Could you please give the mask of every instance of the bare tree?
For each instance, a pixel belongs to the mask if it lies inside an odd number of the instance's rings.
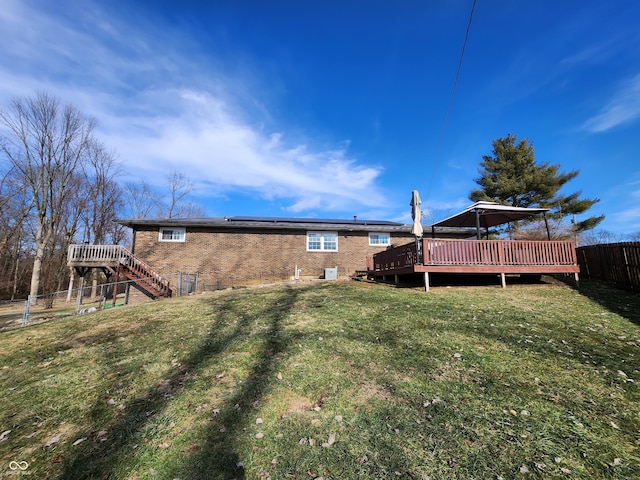
[[[35,252],[31,279],[30,294],[35,298],[39,291],[43,261],[53,246],[55,237],[60,231],[61,225],[68,222],[69,205],[73,205],[78,193],[77,175],[86,160],[93,141],[94,120],[84,115],[72,105],[61,107],[57,99],[45,93],[39,93],[33,97],[14,100],[9,109],[0,112],[0,126],[4,127],[0,151],[25,184],[30,201],[33,205],[35,225],[34,246]]]
[[[103,145],[97,142],[92,142],[84,169],[86,192],[86,207],[82,213],[82,232],[84,241],[95,244],[111,243],[117,244],[120,239],[118,235],[119,229],[116,220],[117,214],[122,206],[122,190],[116,180],[120,172],[120,165],[114,152],[110,151]],[[99,272],[96,268],[92,270],[92,286],[91,297],[96,296]]]
[[[167,218],[174,218],[184,216],[186,204],[185,199],[194,189],[193,183],[185,174],[175,171],[166,177],[166,184],[169,190],[170,198],[166,214]]]
[[[201,206],[189,200],[189,196],[194,190],[193,182],[182,173],[175,171],[165,177],[165,184],[160,195],[144,179],[136,183],[126,183],[123,190],[124,202],[131,218],[139,219],[144,218],[192,218],[204,216],[204,211]],[[166,202],[163,197],[167,198]]]
[[[160,208],[159,206],[161,202],[160,198],[155,194],[147,181],[143,179],[136,183],[128,182],[124,185],[123,192],[123,201],[129,216],[135,219],[151,218]]]
[[[25,185],[15,174],[14,169],[10,168],[0,177],[0,258],[2,258],[5,249],[12,240],[19,235],[23,228],[24,220],[28,217],[32,204],[27,200],[25,189]]]
[[[103,144],[94,141],[90,146],[84,170],[86,189],[87,205],[82,216],[85,241],[96,244],[108,242],[115,243],[113,238],[117,213],[122,207],[122,190],[116,180],[120,172],[120,165],[114,152],[107,150]]]
[[[24,184],[20,182],[12,168],[6,168],[0,175],[0,295],[5,295],[13,299],[21,289],[24,264],[23,259],[23,241],[25,234],[25,224],[31,208],[25,195]]]
[[[601,229],[590,231],[584,232],[579,236],[579,246],[596,245],[601,244],[616,243],[625,241],[624,235],[619,234],[609,231]]]
[[[203,208],[199,205],[193,202],[185,202],[181,204],[180,212],[175,216],[182,218],[201,218],[205,216],[205,212]]]

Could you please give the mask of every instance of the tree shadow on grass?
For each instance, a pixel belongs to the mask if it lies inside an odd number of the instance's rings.
[[[66,458],[60,478],[72,480],[113,478],[121,462],[131,455],[138,438],[152,419],[167,408],[171,401],[172,395],[166,395],[166,389],[182,385],[186,373],[196,371],[212,358],[221,354],[234,342],[250,335],[255,322],[267,320],[269,328],[265,335],[264,345],[258,356],[250,376],[238,393],[221,408],[222,415],[216,418],[216,425],[223,423],[229,432],[236,432],[248,419],[243,415],[237,415],[239,411],[259,400],[268,388],[272,372],[278,361],[278,354],[284,352],[288,344],[282,337],[281,322],[289,313],[296,302],[297,292],[289,288],[283,295],[261,309],[250,313],[236,311],[233,304],[235,298],[230,298],[215,311],[221,314],[223,324],[235,323],[234,328],[228,333],[219,336],[219,331],[213,328],[198,348],[182,361],[182,368],[169,374],[163,383],[164,387],[152,386],[142,395],[129,401],[124,407],[122,415],[114,420],[110,426],[94,425],[95,430],[101,429],[101,434],[77,446],[77,453]],[[232,433],[223,435],[218,428],[211,425],[205,442],[198,453],[181,467],[175,466],[169,468],[186,470],[184,478],[244,478],[243,469],[237,465],[239,461],[234,444],[237,435]],[[95,402],[91,418],[100,418],[104,407],[104,399],[100,398]],[[215,318],[216,325],[221,319]]]
[[[282,328],[282,321],[292,309],[296,301],[297,293],[290,288],[285,297],[280,298],[277,308],[272,307],[261,312],[259,317],[268,323],[268,330],[263,334],[264,340],[253,366],[239,389],[226,403],[215,418],[215,422],[210,423],[204,436],[204,441],[194,453],[185,459],[183,465],[171,472],[173,478],[206,479],[237,479],[244,478],[244,470],[241,460],[234,447],[242,441],[242,435],[249,435],[243,431],[256,419],[250,413],[270,389],[283,353],[287,351],[291,342],[298,340],[299,335],[284,335]]]
[[[616,288],[606,283],[595,280],[581,280],[579,289],[580,293],[601,305],[602,307],[627,319],[637,325],[640,325],[640,294],[627,291]]]

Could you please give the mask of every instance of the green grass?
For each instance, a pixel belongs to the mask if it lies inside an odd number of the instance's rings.
[[[116,309],[1,332],[0,383],[3,387],[0,421],[0,439],[0,477],[18,473],[15,462],[27,462],[31,478],[100,479],[308,479],[403,478],[407,479],[640,478],[640,297],[586,282],[580,292],[559,283],[497,287],[435,288],[430,293],[355,282],[328,282],[223,292]]]

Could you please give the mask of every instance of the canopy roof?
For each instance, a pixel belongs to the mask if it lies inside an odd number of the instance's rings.
[[[523,219],[550,210],[547,208],[536,208],[514,207],[502,205],[493,202],[479,201],[468,207],[463,211],[433,224],[432,227],[492,227]]]

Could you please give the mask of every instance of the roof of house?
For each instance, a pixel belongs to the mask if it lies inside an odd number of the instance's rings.
[[[395,232],[410,233],[411,225],[396,222],[376,220],[361,220],[356,217],[352,219],[289,218],[283,217],[267,217],[234,216],[230,217],[182,218],[150,219],[124,219],[116,221],[121,225],[136,229],[142,227],[183,227],[239,229],[305,230],[351,231],[384,232]]]

